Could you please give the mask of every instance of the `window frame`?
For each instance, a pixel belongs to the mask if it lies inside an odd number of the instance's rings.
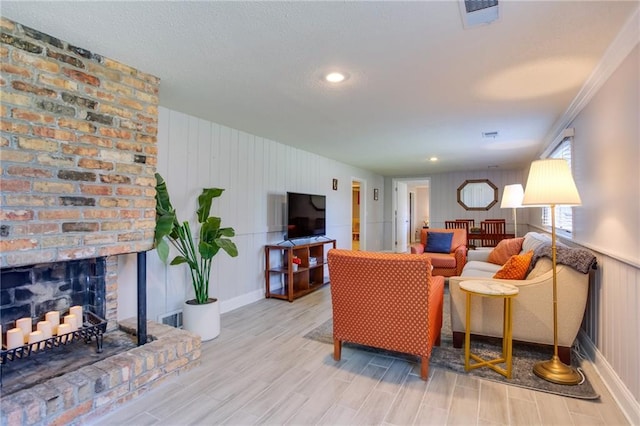
[[[569,206],[555,206],[555,222],[556,230],[569,234],[571,234],[573,230],[573,207]],[[573,154],[573,137],[567,136],[561,140],[546,158],[558,158],[565,159],[569,165],[569,169],[573,172],[573,166],[572,162]],[[544,227],[551,228],[551,207],[543,207],[541,210],[541,223]]]

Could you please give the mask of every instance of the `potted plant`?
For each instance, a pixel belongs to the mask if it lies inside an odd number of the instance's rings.
[[[187,264],[191,275],[191,280],[195,294],[195,299],[185,301],[183,312],[183,325],[185,329],[201,336],[203,341],[210,340],[218,336],[220,331],[220,317],[218,300],[209,296],[210,275],[213,257],[222,249],[234,258],[238,255],[237,246],[228,238],[235,235],[234,228],[221,228],[221,218],[210,216],[212,200],[220,196],[224,190],[219,188],[204,188],[198,199],[197,218],[200,225],[198,246],[196,246],[189,222],[179,222],[171,202],[166,183],[160,174],[156,173],[156,215],[155,246],[161,260],[166,263],[168,258],[171,244],[179,252],[170,263],[172,265]]]

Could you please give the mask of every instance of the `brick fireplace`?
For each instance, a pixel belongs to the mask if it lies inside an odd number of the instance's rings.
[[[159,78],[5,18],[0,19],[0,266],[4,275],[17,278],[12,287],[2,285],[2,329],[29,312],[34,321],[39,320],[43,310],[55,309],[63,312],[77,295],[61,296],[53,290],[42,291],[42,285],[28,281],[44,268],[51,274],[70,275],[71,287],[83,274],[75,264],[81,260],[94,264],[104,275],[104,289],[83,289],[103,294],[103,307],[109,330],[117,330],[117,261],[120,254],[143,252],[152,249],[155,224],[155,179]],[[102,412],[146,390],[167,374],[175,374],[199,358],[200,339],[183,331],[149,323],[149,335],[153,342],[34,387],[2,398],[2,424],[64,424],[76,418]],[[23,301],[28,293],[52,294],[51,300]],[[119,326],[131,331],[131,320]],[[57,290],[67,285],[58,283]]]

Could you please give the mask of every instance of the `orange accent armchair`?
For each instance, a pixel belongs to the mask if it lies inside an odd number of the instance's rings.
[[[406,254],[367,252],[333,249],[328,252],[328,263],[331,286],[333,317],[334,360],[340,360],[343,341],[415,355],[421,358],[420,377],[427,381],[432,346],[440,344],[443,309],[444,277],[431,275],[431,263],[429,257]]]
[[[447,277],[460,275],[466,262],[467,252],[467,231],[464,229],[421,229],[420,243],[414,243],[411,247],[411,253],[416,254],[425,254],[430,257],[433,268],[432,274]],[[451,245],[450,253],[434,253],[426,252],[428,233],[453,233]]]

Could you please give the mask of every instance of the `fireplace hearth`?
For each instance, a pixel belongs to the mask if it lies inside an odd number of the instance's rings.
[[[82,423],[107,412],[164,382],[168,378],[178,375],[198,364],[201,353],[201,341],[199,337],[183,330],[152,322],[147,322],[149,342],[141,346],[135,346],[135,334],[137,329],[137,317],[118,322],[121,331],[105,334],[105,340],[110,339],[110,345],[105,344],[104,358],[98,359],[94,345],[87,345],[86,356],[95,358],[91,364],[75,368],[49,379],[32,378],[33,383],[30,388],[7,393],[3,390],[0,402],[0,425],[61,425]],[[125,351],[109,356],[108,350],[120,350],[129,345],[134,346]],[[18,369],[22,360],[17,360],[13,364]],[[37,356],[27,360],[35,362],[40,362]],[[51,356],[64,355],[51,352]]]
[[[100,415],[154,387],[165,380],[197,364],[200,357],[200,338],[186,331],[144,320],[145,303],[139,304],[138,317],[117,322],[117,255],[105,258],[77,260],[1,269],[0,286],[2,300],[0,316],[4,331],[15,326],[16,319],[29,317],[35,325],[50,309],[65,314],[72,305],[82,305],[85,312],[101,311],[106,313],[108,324],[101,354],[96,350],[95,337],[86,345],[83,339],[42,352],[36,352],[25,358],[2,363],[2,396],[0,400],[0,425],[43,425],[76,423]],[[139,272],[139,299],[146,300],[144,273]],[[138,269],[146,269],[142,261]],[[144,258],[144,253],[138,253],[139,258]]]
[[[1,379],[2,395],[7,396],[19,391],[26,390],[49,380],[80,369],[86,366],[136,347],[135,336],[122,331],[118,330],[103,335],[103,349],[100,353],[96,349],[96,345],[94,340],[86,342],[81,339],[68,344],[52,348],[46,351],[34,351],[27,357],[19,358],[3,363]]]

